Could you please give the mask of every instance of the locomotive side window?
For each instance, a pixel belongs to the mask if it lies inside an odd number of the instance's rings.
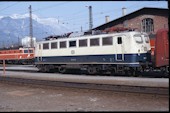
[[[61,43],[60,41],[60,48],[66,48],[66,41],[62,41]]]
[[[90,46],[99,46],[99,38],[94,38],[96,39],[90,39]]]
[[[76,47],[76,41],[69,41],[69,47]]]
[[[49,43],[44,43],[43,45],[43,49],[49,49]]]
[[[52,42],[51,45],[51,49],[57,49],[57,42]]]
[[[120,44],[122,44],[122,37],[118,37],[117,39],[117,43]]]
[[[143,43],[143,41],[141,35],[136,34],[135,36],[134,34],[134,38],[137,43]]]
[[[79,40],[79,47],[87,47],[87,39],[82,39],[84,40]]]
[[[102,40],[102,45],[112,45],[113,43],[113,38],[111,37],[103,37]]]
[[[24,53],[28,53],[28,50],[24,50]]]

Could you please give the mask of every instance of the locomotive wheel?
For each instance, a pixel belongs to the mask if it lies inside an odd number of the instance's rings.
[[[59,67],[58,70],[60,73],[65,73],[66,72],[66,68],[62,67]]]

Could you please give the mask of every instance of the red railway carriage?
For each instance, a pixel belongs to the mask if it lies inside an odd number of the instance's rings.
[[[158,67],[169,66],[169,41],[168,30],[166,29],[161,29],[157,31],[155,43],[155,56],[154,54],[155,58],[155,67]]]
[[[154,56],[155,46],[155,37],[154,39],[150,39],[151,52],[151,55]]]
[[[6,61],[6,63],[16,64],[20,63],[18,64],[31,64],[33,63],[34,55],[34,48],[18,48],[20,49],[5,50],[0,50],[0,59],[1,61],[4,60]]]

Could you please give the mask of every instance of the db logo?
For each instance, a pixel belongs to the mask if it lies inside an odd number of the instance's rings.
[[[75,51],[73,50],[71,50],[71,54],[75,54]]]

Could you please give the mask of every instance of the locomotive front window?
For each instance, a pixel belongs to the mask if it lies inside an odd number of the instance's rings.
[[[143,41],[141,35],[134,35],[134,38],[137,43],[143,43]]]
[[[149,37],[146,35],[144,35],[145,39],[145,42],[148,43],[149,43]]]

